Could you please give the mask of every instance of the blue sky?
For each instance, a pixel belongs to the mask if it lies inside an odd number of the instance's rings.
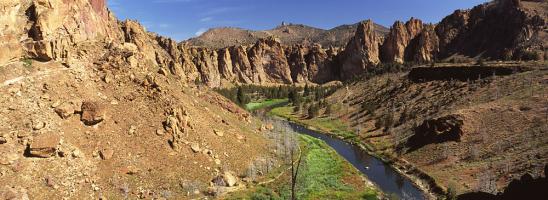
[[[196,36],[210,28],[219,27],[238,27],[255,30],[264,30],[274,28],[283,21],[298,24],[304,24],[325,29],[329,29],[344,24],[351,24],[366,19],[370,19],[379,24],[389,27],[396,20],[406,21],[411,17],[415,17],[431,23],[439,22],[442,18],[457,9],[467,9],[487,1],[488,0],[107,0],[110,8],[119,19],[135,19],[139,21],[149,30],[181,41]]]

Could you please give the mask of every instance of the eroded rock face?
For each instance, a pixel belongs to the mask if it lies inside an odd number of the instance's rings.
[[[459,142],[461,137],[464,133],[462,129],[463,121],[460,116],[454,115],[449,115],[441,118],[426,120],[414,130],[415,134],[407,141],[407,146],[413,149],[422,147],[422,146],[433,143],[439,143],[449,141],[454,141]]]
[[[0,64],[8,62],[20,57],[25,56],[38,58],[44,60],[63,60],[70,56],[73,52],[73,45],[82,41],[99,40],[103,41],[120,39],[120,34],[116,20],[106,8],[104,0],[79,0],[69,1],[47,0],[24,1],[2,0],[0,3],[0,10],[4,13],[0,17],[0,49]]]
[[[547,33],[543,30],[546,26],[546,16],[543,15],[522,6],[519,0],[501,0],[480,5],[468,11],[457,11],[443,19],[436,28],[437,35],[440,39],[440,57],[446,57],[455,54],[459,54],[474,57],[481,54],[484,57],[489,57],[495,59],[520,59],[525,51],[542,51]],[[541,6],[542,2],[538,2],[534,7]]]
[[[411,18],[407,23],[403,24],[402,22],[398,21],[391,27],[390,32],[387,36],[382,46],[381,51],[383,62],[388,62],[403,63],[409,59],[408,52],[414,49],[408,49],[409,44],[423,31],[423,25],[422,21],[414,18]]]
[[[341,54],[339,58],[341,66],[341,70],[340,70],[342,78],[345,79],[350,78],[363,72],[368,68],[373,67],[380,63],[379,54],[379,47],[382,42],[382,38],[378,36],[374,29],[374,25],[371,20],[367,20],[359,25],[355,36],[351,39],[345,49]]]
[[[406,60],[411,61],[417,63],[427,63],[431,62],[435,60],[439,51],[439,39],[434,29],[436,27],[433,25],[425,25],[421,32],[413,39],[407,48],[406,55]]]
[[[272,37],[265,39],[260,39],[249,51],[249,59],[253,68],[254,68],[260,83],[279,83],[290,84],[294,82],[291,78],[291,73],[284,50],[279,41]]]
[[[324,50],[320,45],[315,45],[310,47],[302,45],[294,45],[294,46],[287,48],[287,55],[289,64],[291,71],[291,77],[295,83],[304,83],[308,82],[321,83],[325,83],[337,79],[338,77],[335,71],[334,66],[333,59],[336,55],[333,49]]]

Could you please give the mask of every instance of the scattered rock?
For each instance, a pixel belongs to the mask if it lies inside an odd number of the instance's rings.
[[[243,140],[246,138],[244,136],[240,134],[236,134],[236,138],[239,140]]]
[[[132,127],[131,125],[129,130],[129,132],[128,130],[129,135],[134,135],[136,133],[137,129],[137,127],[132,125]]]
[[[61,140],[60,136],[56,134],[43,134],[34,138],[34,140],[29,146],[27,151],[29,155],[30,156],[34,157],[47,158],[54,156],[55,156],[59,144]]]
[[[46,123],[42,121],[33,121],[33,127],[32,125],[33,130],[39,130],[43,129],[46,125]]]
[[[31,133],[29,132],[18,132],[17,135],[18,138],[25,138],[31,136]]]
[[[214,160],[214,161],[216,165],[221,165],[221,160],[217,159]]]
[[[224,136],[224,132],[216,129],[215,128],[214,132],[217,136],[222,137]]]
[[[81,109],[82,111],[81,120],[84,124],[88,126],[92,126],[102,122],[105,118],[105,111],[103,106],[96,102],[91,102],[87,101],[82,103]]]
[[[234,176],[232,172],[225,171],[223,174],[216,177],[212,180],[212,183],[217,186],[221,186],[232,187],[236,185],[238,180],[236,176]]]
[[[156,131],[156,135],[161,136],[165,135],[165,132],[163,130],[159,129]]]
[[[195,153],[201,152],[199,151],[201,150],[199,144],[195,143],[192,143],[191,146],[192,151]]]
[[[77,149],[73,151],[72,152],[72,156],[75,158],[79,158],[83,157],[83,153],[79,150]]]
[[[55,111],[61,118],[66,119],[67,119],[75,113],[75,109],[73,105],[71,103],[65,102],[60,105],[55,107]]]
[[[1,136],[0,137],[0,144],[4,144],[7,143],[7,139],[5,137]]]
[[[112,158],[114,153],[115,152],[111,149],[104,149],[100,151],[100,157],[104,160],[108,160]]]

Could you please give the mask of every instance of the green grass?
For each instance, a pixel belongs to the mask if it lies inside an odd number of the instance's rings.
[[[321,140],[305,135],[300,135],[302,154],[302,162],[297,181],[297,195],[300,200],[330,199],[334,200],[357,199],[377,200],[378,191],[365,185],[362,179],[361,173],[337,154],[334,150]],[[286,199],[290,199],[290,189],[289,174],[286,172],[286,177],[266,186],[260,186],[251,190],[231,195],[228,199],[276,200]],[[349,182],[345,180],[354,180]]]
[[[33,60],[28,58],[23,58],[22,57],[21,62],[23,62],[23,66],[30,69],[31,67],[32,69]]]
[[[332,149],[325,143],[318,139],[308,136],[301,136],[302,143],[306,148],[306,153],[304,157],[304,167],[300,174],[298,183],[299,185],[298,199],[376,199],[376,191],[372,189],[368,188],[361,191],[343,181],[343,177],[360,176],[359,172],[351,165],[343,159]]]
[[[311,119],[304,118],[298,115],[294,114],[293,107],[289,106],[285,106],[283,107],[278,107],[271,110],[269,114],[272,115],[282,117],[294,122],[302,124],[318,130],[324,132],[331,134],[350,140],[356,137],[353,131],[350,130],[348,126],[339,119],[328,117],[319,117]]]
[[[252,102],[245,105],[246,109],[251,111],[255,110],[259,110],[265,108],[271,107],[280,104],[287,103],[288,101],[288,99],[267,99],[269,100],[264,100],[257,102]]]

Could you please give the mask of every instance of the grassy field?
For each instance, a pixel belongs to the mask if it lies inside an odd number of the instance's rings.
[[[331,199],[335,200],[340,199],[363,199],[372,200],[377,199],[378,191],[371,186],[366,184],[360,172],[338,155],[337,153],[321,140],[308,136],[301,135],[300,137],[303,153],[301,169],[297,180],[297,193],[298,199],[306,200],[309,199]],[[289,174],[286,172],[286,176],[268,185],[254,188],[251,190],[233,195],[226,199],[241,199],[264,200],[290,199]]]
[[[251,111],[258,110],[265,108],[266,108],[280,104],[287,103],[288,101],[288,99],[266,99],[268,100],[264,100],[257,102],[252,102],[246,105],[246,109]]]
[[[271,110],[269,114],[272,115],[282,117],[294,122],[296,122],[307,126],[312,129],[316,129],[322,132],[324,132],[338,136],[348,140],[352,140],[356,136],[353,131],[351,131],[347,125],[343,123],[340,119],[329,117],[319,117],[311,119],[306,118],[294,113],[292,106],[286,106],[282,107],[278,107]]]

